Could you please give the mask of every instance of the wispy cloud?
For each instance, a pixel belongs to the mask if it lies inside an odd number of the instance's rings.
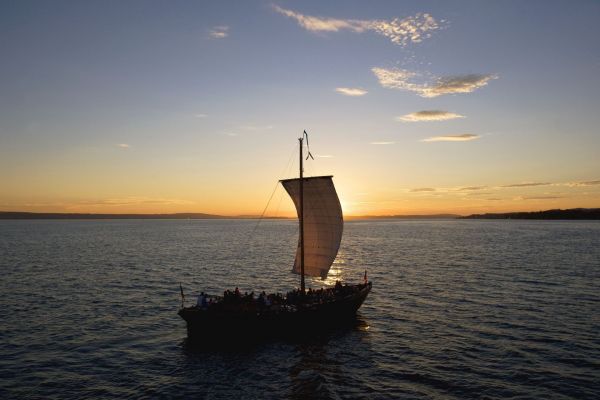
[[[416,112],[397,117],[396,116],[396,120],[404,122],[436,121],[442,121],[455,119],[460,118],[464,118],[464,116],[459,114],[446,111],[438,110],[424,110]]]
[[[270,130],[274,128],[274,126],[272,125],[246,125],[239,127],[242,129],[250,131],[259,131]]]
[[[411,189],[408,191],[414,193],[423,192],[434,192],[437,190],[434,188],[425,187],[423,188],[417,188]]]
[[[496,75],[488,74],[469,74],[465,75],[444,77],[438,78],[434,85],[427,91],[426,90],[427,97],[434,97],[445,94],[464,93],[469,93],[481,87],[486,86],[489,81],[498,77]]]
[[[462,187],[457,189],[457,191],[476,191],[483,190],[489,188],[486,186],[470,186],[466,187]]]
[[[556,196],[548,195],[546,196],[536,196],[522,197],[523,200],[547,200],[560,199],[565,197],[563,196]]]
[[[196,118],[200,118],[200,119],[208,117],[208,115],[203,113],[199,113],[194,115]]]
[[[229,27],[227,26],[217,26],[212,29],[209,32],[210,37],[211,37],[215,39],[221,39],[226,38],[229,34]]]
[[[369,144],[376,145],[388,145],[395,144],[395,142],[391,141],[375,141],[377,142],[372,142]]]
[[[390,20],[370,20],[342,19],[323,17],[305,15],[291,10],[285,9],[277,5],[273,5],[274,10],[281,14],[294,19],[300,26],[309,31],[316,32],[336,32],[345,30],[357,33],[371,31],[386,37],[393,43],[397,45],[405,46],[411,43],[418,43],[431,36],[432,32],[440,28],[443,21],[438,22],[431,15],[424,13],[419,13],[402,19],[398,18],[394,18]]]
[[[371,69],[383,87],[388,88],[410,91],[416,93],[422,97],[431,98],[446,94],[469,93],[477,89],[487,85],[490,80],[498,78],[492,74],[471,74],[455,76],[439,77],[425,77],[419,73],[402,69],[395,68],[389,69],[375,67]]]
[[[291,10],[285,9],[277,5],[273,5],[273,9],[279,13],[296,20],[299,25],[305,29],[311,31],[316,32],[320,31],[335,32],[342,30],[347,30],[360,33],[366,31],[368,28],[368,21],[354,20],[351,19],[347,20],[342,19],[308,16]]]
[[[473,191],[475,192],[470,192],[466,193],[467,196],[472,197],[480,196],[489,195],[493,194],[493,192],[485,192]],[[491,189],[495,189],[493,188],[488,188]]]
[[[584,188],[588,188],[591,186],[600,186],[600,180],[592,180],[594,181],[564,182],[526,182],[504,185],[474,186],[448,187],[428,187],[409,189],[408,192],[412,193],[416,193],[420,192],[434,196],[439,194],[474,197],[479,196],[491,196],[499,194],[501,192],[513,192],[521,188],[521,192],[534,192],[540,190],[535,188],[547,186],[556,187]],[[544,192],[537,194],[531,193],[529,197],[524,197],[524,195],[513,197],[513,200],[540,200],[564,198],[572,192],[554,192]],[[501,199],[494,198],[489,200],[508,200],[507,198]]]
[[[182,205],[193,204],[195,203],[187,200],[167,198],[133,197],[109,198],[104,199],[84,200],[78,201],[75,203],[70,203],[67,208],[76,208],[84,206],[112,206],[116,207],[120,206],[143,205]]]
[[[512,184],[500,186],[503,188],[517,188],[528,187],[545,186],[552,185],[552,183],[546,182],[526,182],[524,183]]]
[[[174,205],[193,204],[193,202],[181,199],[163,198],[134,197],[129,197],[125,198],[118,198],[106,199],[98,204],[115,205],[147,204]]]
[[[421,140],[424,142],[436,142],[445,141],[458,142],[475,140],[480,138],[480,135],[470,134],[460,134],[458,135],[452,135],[436,136],[428,138]]]
[[[320,158],[332,158],[335,156],[331,155],[321,155],[317,154],[316,156],[315,154],[315,157]]]
[[[344,95],[349,96],[362,96],[368,93],[366,90],[358,88],[352,88],[340,87],[335,89],[335,91]]]
[[[419,13],[414,16],[407,17],[402,19],[396,18],[388,21],[384,20],[372,21],[371,29],[380,34],[388,38],[393,44],[404,46],[410,43],[418,43],[427,38],[431,37],[432,32],[440,28],[440,24],[431,15],[424,13]]]
[[[600,180],[593,180],[595,181],[590,181],[574,182],[570,182],[565,185],[575,187],[580,187],[591,186],[600,185]]]
[[[122,143],[115,145],[120,148],[126,149],[130,148],[130,145],[125,143]]]

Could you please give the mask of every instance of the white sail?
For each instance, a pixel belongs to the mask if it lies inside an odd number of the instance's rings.
[[[342,209],[331,176],[308,177],[303,179],[304,203],[304,255],[305,275],[325,278],[337,254],[341,242],[343,227]],[[288,179],[280,181],[294,202],[299,216],[300,214],[300,179]],[[300,241],[299,239],[293,271],[300,274]]]

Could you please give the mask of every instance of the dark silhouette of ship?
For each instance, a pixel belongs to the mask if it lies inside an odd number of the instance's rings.
[[[275,294],[243,295],[237,290],[224,292],[223,296],[210,296],[202,294],[195,306],[185,307],[182,288],[182,306],[178,313],[187,323],[188,340],[210,337],[225,340],[247,337],[296,334],[320,328],[333,328],[354,319],[358,310],[367,297],[372,287],[365,270],[364,282],[357,284],[343,284],[339,282],[332,288],[305,291],[305,275],[325,278],[337,254],[341,242],[343,227],[342,209],[331,176],[303,177],[303,149],[305,137],[308,146],[308,138],[305,131],[299,141],[299,177],[280,181],[294,202],[299,218],[299,238],[293,270],[300,275],[300,288],[284,294]],[[312,156],[309,150],[307,159]]]

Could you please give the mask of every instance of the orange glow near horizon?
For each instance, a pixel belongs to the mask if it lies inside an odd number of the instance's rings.
[[[292,201],[282,187],[275,184],[279,178],[295,177],[297,148],[293,138],[286,141],[286,152],[277,147],[261,149],[267,155],[257,163],[251,150],[238,150],[237,157],[226,157],[223,148],[221,156],[210,159],[198,156],[159,163],[145,155],[139,160],[126,154],[135,150],[131,147],[99,151],[94,160],[83,160],[79,154],[75,159],[57,158],[38,165],[27,164],[15,174],[6,169],[0,170],[0,211],[76,213],[142,214],[201,213],[229,216],[260,216],[272,194],[271,200],[265,212],[265,216],[294,218],[296,214]],[[483,173],[457,162],[449,167],[452,175],[426,164],[410,173],[406,173],[421,160],[407,152],[414,160],[402,159],[405,165],[393,165],[398,153],[387,150],[382,154],[369,154],[357,165],[358,153],[343,157],[317,158],[306,163],[306,176],[332,174],[345,217],[362,216],[453,214],[464,215],[479,213],[533,211],[556,209],[600,207],[600,179],[591,172],[554,179],[559,173],[551,169],[534,180],[524,178],[520,170]],[[333,147],[316,137],[311,146],[328,150]],[[291,160],[286,171],[280,170],[287,160]],[[270,141],[265,139],[263,143],[266,147]]]
[[[401,189],[393,194],[368,194],[367,191],[340,195],[344,216],[348,218],[355,216],[417,215],[448,214],[466,215],[478,213],[493,213],[575,208],[593,208],[600,207],[600,185],[587,186],[571,186],[564,184],[557,189],[545,187],[500,187],[477,190],[462,191],[458,189],[441,190],[422,192],[411,189]],[[249,192],[234,196],[226,191],[209,196],[187,197],[155,197],[137,196],[104,198],[99,200],[67,198],[60,200],[38,198],[34,200],[15,199],[11,201],[4,200],[0,207],[0,211],[76,213],[141,214],[202,213],[229,216],[258,216],[265,209],[267,194],[255,195]],[[278,188],[265,212],[265,217],[279,217],[296,218],[296,212],[291,201],[280,187]]]

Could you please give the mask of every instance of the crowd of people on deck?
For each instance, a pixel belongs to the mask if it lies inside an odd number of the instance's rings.
[[[303,294],[300,289],[293,290],[285,294],[280,293],[266,294],[263,290],[257,297],[253,291],[249,293],[244,291],[243,295],[237,286],[234,290],[225,290],[222,297],[210,296],[202,292],[198,295],[196,307],[205,310],[217,305],[221,307],[234,308],[262,311],[266,309],[285,307],[292,307],[302,304],[323,304],[334,300],[337,298],[346,296],[361,290],[367,283],[360,285],[343,285],[340,281],[336,281],[335,286],[331,288],[309,289]]]

